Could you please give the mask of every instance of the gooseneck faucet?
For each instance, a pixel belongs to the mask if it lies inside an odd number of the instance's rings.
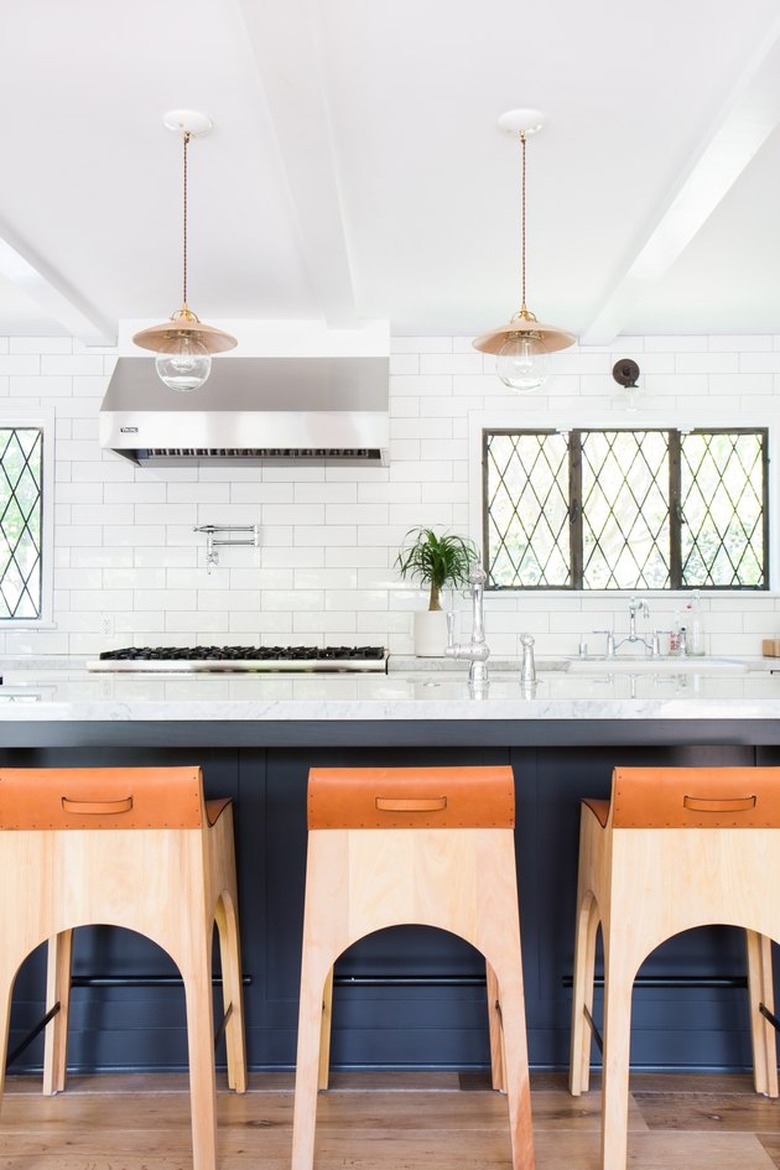
[[[487,660],[491,652],[485,641],[483,596],[487,576],[481,565],[477,564],[470,571],[468,579],[472,604],[472,627],[470,644],[449,644],[445,650],[445,656],[470,662],[469,673],[469,685],[474,688],[485,688],[488,682],[488,673]]]
[[[613,657],[621,646],[627,643],[631,645],[643,645],[649,656],[655,656],[660,652],[658,635],[657,631],[650,640],[636,632],[637,614],[647,617],[649,616],[649,607],[647,602],[633,595],[629,601],[629,633],[617,641],[612,630],[602,630],[592,631],[596,633],[605,633],[607,637],[606,652],[607,659]]]

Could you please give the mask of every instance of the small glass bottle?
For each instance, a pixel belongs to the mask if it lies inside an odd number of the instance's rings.
[[[704,621],[699,590],[694,590],[691,599],[686,608],[687,634],[687,654],[694,656],[703,656],[705,652],[704,641]]]

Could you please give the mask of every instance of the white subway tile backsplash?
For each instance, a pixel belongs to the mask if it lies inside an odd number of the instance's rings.
[[[402,375],[417,375],[420,371],[420,366],[419,353],[402,354],[398,353],[391,355],[389,363],[389,371],[390,377]]]
[[[713,352],[709,350],[704,353],[685,352],[677,354],[675,364],[678,373],[735,374],[739,368],[739,355],[732,351]]]
[[[8,376],[21,375],[33,377],[41,373],[41,357],[37,354],[11,354],[0,352],[0,375]],[[25,398],[30,395],[37,395],[39,392],[35,386],[27,383]]]
[[[331,525],[327,530],[327,535],[321,525],[314,526],[296,525],[293,530],[293,538],[295,546],[320,546],[324,539],[328,545],[338,545],[354,547],[356,543],[357,532],[355,524],[343,525]]]
[[[416,439],[420,440],[443,439],[448,439],[452,437],[453,429],[453,420],[449,418],[423,418],[419,417],[395,420],[392,425],[391,430],[394,441]],[[395,456],[395,445],[391,452]]]
[[[305,483],[294,485],[294,501],[296,505],[311,503],[340,504],[352,504],[357,503],[358,491],[358,484],[354,482],[335,482],[329,481],[324,484]]]
[[[63,375],[71,377],[82,375],[104,375],[104,364],[102,355],[82,352],[77,354],[60,354],[42,353],[40,357],[40,374],[45,375]]]
[[[307,590],[281,591],[269,589],[263,591],[261,597],[261,606],[263,613],[281,610],[285,611],[296,612],[304,610],[310,612],[319,612],[323,610],[323,591],[318,589]]]
[[[405,439],[394,437],[391,444],[391,462],[393,467],[397,467],[400,462],[404,462],[418,464],[421,458],[421,442],[418,438],[412,439]]]
[[[142,526],[133,524],[126,525],[105,525],[100,533],[101,539],[110,545],[127,545],[134,546],[142,544],[147,546],[156,545],[166,545],[168,536],[168,531],[164,524]]]
[[[415,397],[435,395],[439,397],[450,396],[452,389],[452,377],[445,375],[438,375],[428,374],[423,376],[402,376],[394,377],[391,381],[391,395],[395,397],[411,396]]]
[[[411,653],[411,614],[427,603],[427,591],[401,579],[395,563],[405,532],[422,524],[480,537],[468,527],[481,508],[469,493],[479,490],[480,471],[469,466],[473,428],[491,420],[538,418],[545,411],[566,426],[579,408],[614,416],[616,425],[631,419],[618,409],[611,367],[620,356],[635,356],[653,413],[671,417],[714,402],[718,412],[729,402],[752,422],[774,411],[774,396],[780,393],[780,334],[770,336],[626,337],[609,347],[577,347],[555,356],[553,376],[542,394],[521,396],[505,388],[496,377],[493,357],[475,352],[470,337],[393,338],[390,366],[391,461],[388,468],[307,467],[139,469],[98,447],[97,416],[115,353],[88,349],[68,338],[0,338],[0,400],[15,411],[48,404],[56,418],[54,631],[9,629],[1,637],[6,653],[93,653],[110,645],[158,643],[185,645],[201,640],[284,643],[368,642],[388,645],[395,653]],[[581,637],[593,643],[592,628],[628,629],[626,597],[503,594],[485,597],[486,629],[493,654],[518,654],[520,633],[533,633],[539,654],[575,653]],[[780,598],[772,595],[706,597],[706,630],[715,653],[759,653],[761,637],[780,632]],[[219,548],[220,565],[207,572],[205,538],[192,527],[205,523],[261,525],[261,548]],[[652,595],[650,625],[669,625],[681,599]],[[456,597],[460,637],[468,638],[471,618],[468,601]],[[113,635],[102,633],[109,617]]]
[[[453,353],[453,338],[445,336],[421,337],[404,337],[400,336],[391,338],[391,353],[413,353],[419,355],[433,353]]]
[[[324,563],[327,567],[346,566],[356,566],[359,571],[364,568],[372,568],[383,567],[387,560],[387,545],[378,544],[374,547],[370,547],[360,544],[356,547],[344,546],[328,547],[324,552]]]
[[[432,375],[481,375],[483,366],[481,354],[475,351],[471,353],[449,354],[421,354],[419,372],[421,376]]]
[[[71,522],[75,525],[133,525],[136,517],[133,513],[137,510],[130,504],[121,504],[89,503],[87,504],[72,504],[71,509]]]
[[[738,357],[740,371],[746,373],[780,373],[780,350],[771,352],[744,352],[733,356]]]
[[[290,610],[272,612],[266,609],[258,615],[258,627],[260,631],[260,641],[273,644],[279,642],[293,631],[293,616]]]
[[[211,641],[213,636],[225,634],[229,628],[227,612],[223,609],[208,611],[193,608],[188,612],[184,610],[175,612],[168,611],[166,617],[165,632],[185,634],[184,640],[180,644],[186,645],[188,641],[198,644]],[[224,638],[220,637],[219,642],[223,642]],[[193,631],[192,636],[186,637]],[[172,644],[179,644],[176,640]]]
[[[305,641],[315,644],[325,644],[325,642],[336,644],[346,644],[354,642],[354,636],[356,629],[356,615],[339,612],[297,612],[293,614],[293,634],[298,635],[305,635]],[[300,642],[303,638],[295,637],[294,642]]]
[[[254,589],[236,589],[224,587],[218,590],[204,590],[199,587],[197,605],[199,613],[209,613],[217,611],[226,614],[233,605],[245,610],[252,609],[259,613],[261,607],[262,591],[258,588]]]
[[[169,613],[174,611],[195,610],[199,607],[197,603],[198,595],[196,589],[155,589],[139,588],[134,591],[131,598],[131,603],[136,611],[156,611],[163,610]]]

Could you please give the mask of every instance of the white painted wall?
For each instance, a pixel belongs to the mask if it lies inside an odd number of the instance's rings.
[[[0,409],[53,408],[56,421],[54,623],[46,628],[0,630],[0,653],[83,654],[130,644],[385,644],[395,653],[411,653],[411,612],[423,604],[423,592],[401,581],[392,564],[405,531],[419,524],[450,528],[479,540],[479,475],[475,460],[475,436],[482,424],[546,420],[568,426],[609,417],[618,425],[646,419],[616,412],[612,366],[619,357],[635,357],[653,408],[648,420],[676,426],[685,418],[716,424],[774,424],[780,417],[780,337],[630,337],[609,350],[575,349],[557,355],[554,375],[542,395],[518,397],[492,374],[492,359],[474,352],[469,338],[395,338],[391,358],[392,461],[387,469],[247,468],[139,470],[97,446],[97,413],[116,354],[84,348],[66,339],[0,338]],[[583,635],[597,648],[590,631],[614,623],[619,632],[627,627],[626,596],[499,595],[486,597],[487,640],[495,654],[516,655],[521,632],[533,632],[538,653],[574,653]],[[780,635],[780,594],[724,596],[704,600],[711,652],[759,654],[761,637]],[[221,549],[219,568],[207,573],[204,538],[191,530],[205,523],[262,525],[261,549]],[[668,626],[681,599],[649,594],[650,626]],[[468,604],[460,599],[462,637],[468,635]]]

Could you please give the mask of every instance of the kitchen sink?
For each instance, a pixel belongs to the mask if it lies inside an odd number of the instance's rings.
[[[655,657],[623,655],[618,655],[610,658],[594,656],[570,658],[568,668],[569,673],[619,673],[668,674],[692,673],[699,674],[745,674],[748,669],[747,663],[736,658],[700,656],[659,656]]]

